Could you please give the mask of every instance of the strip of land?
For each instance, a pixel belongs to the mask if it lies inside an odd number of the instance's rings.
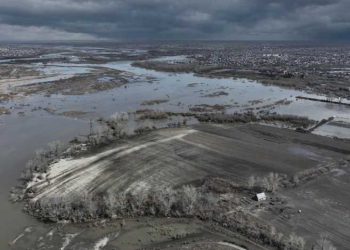
[[[292,227],[298,235],[302,234],[310,245],[316,241],[319,233],[327,232],[336,246],[345,247],[350,244],[350,221],[347,216],[349,200],[344,192],[350,188],[346,178],[350,171],[349,165],[350,141],[339,140],[261,125],[224,125],[202,124],[190,128],[163,129],[124,142],[109,146],[90,155],[71,159],[62,159],[50,166],[46,176],[29,183],[27,187],[31,194],[29,202],[33,203],[48,204],[54,201],[75,204],[77,198],[87,196],[96,197],[110,193],[125,193],[137,195],[153,188],[163,189],[170,188],[177,189],[189,184],[197,186],[207,180],[206,185],[216,192],[220,192],[220,204],[227,209],[226,204],[235,204],[230,214],[242,211],[258,222],[272,225],[282,232],[289,233]],[[299,179],[291,183],[280,181],[280,191],[269,194],[268,202],[258,205],[251,199],[252,192],[233,190],[231,182],[243,187],[252,174],[259,178],[267,175],[272,172],[279,174],[284,181],[294,177]]]

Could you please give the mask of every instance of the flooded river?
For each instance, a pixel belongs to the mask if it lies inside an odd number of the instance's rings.
[[[242,79],[217,79],[201,77],[188,73],[177,74],[160,72],[133,67],[130,61],[96,64],[76,64],[52,63],[46,65],[35,63],[29,66],[39,69],[48,78],[27,81],[20,84],[26,84],[71,77],[78,74],[84,74],[96,67],[105,67],[129,72],[139,77],[134,81],[122,87],[92,94],[78,95],[54,95],[48,96],[34,95],[8,102],[3,105],[11,110],[11,115],[0,116],[0,222],[2,226],[0,230],[0,250],[9,248],[8,242],[12,241],[24,232],[24,238],[34,241],[27,244],[32,247],[37,246],[37,242],[41,235],[51,232],[52,225],[41,223],[26,215],[21,210],[21,204],[11,204],[8,200],[10,188],[15,185],[25,164],[33,155],[38,148],[42,148],[50,142],[56,140],[66,142],[77,135],[87,134],[89,127],[89,119],[95,119],[99,117],[108,117],[116,112],[133,112],[139,109],[149,108],[162,111],[185,112],[197,105],[225,105],[227,113],[242,112],[249,109],[260,110],[268,110],[283,114],[291,114],[303,116],[319,120],[333,116],[336,122],[350,123],[350,108],[334,104],[320,103],[304,100],[296,100],[296,96],[316,97],[314,95],[298,91],[271,86],[266,86],[253,81]],[[339,123],[327,125],[316,130],[317,134],[345,137],[350,134],[348,125],[344,125],[339,130]],[[42,108],[54,109],[56,114],[68,111],[81,111],[86,113],[81,119],[60,116],[46,112]],[[60,238],[52,241],[57,246],[63,246],[67,239],[67,234],[60,234]],[[147,100],[167,100],[163,103],[151,105],[141,105]],[[69,228],[72,237],[80,230]],[[24,231],[30,225],[33,229]]]

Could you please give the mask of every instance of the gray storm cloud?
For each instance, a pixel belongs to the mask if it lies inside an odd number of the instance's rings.
[[[0,40],[54,40],[127,39],[226,39],[239,40],[243,39],[254,40],[278,40],[317,39],[350,40],[350,16],[348,12],[350,5],[350,0],[215,0],[82,0],[0,0]]]

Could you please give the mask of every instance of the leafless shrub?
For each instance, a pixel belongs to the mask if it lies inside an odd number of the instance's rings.
[[[294,175],[292,181],[296,187],[298,185],[300,181],[298,175]]]
[[[154,100],[148,100],[141,103],[141,105],[145,106],[148,105],[153,105],[165,103],[169,102],[169,100],[167,99],[156,99]]]
[[[80,222],[102,218],[155,216],[195,217],[205,220],[211,220],[227,228],[238,232],[254,240],[280,249],[297,250],[303,249],[305,244],[303,239],[293,234],[288,237],[276,232],[276,229],[270,226],[261,224],[252,216],[242,211],[236,211],[232,213],[226,213],[232,208],[225,208],[220,205],[220,200],[218,194],[211,191],[205,181],[202,186],[198,187],[187,185],[177,189],[168,186],[123,193],[108,192],[102,197],[86,193],[75,197],[68,197],[65,199],[55,197],[47,199],[39,199],[38,201],[31,203],[29,211],[34,215],[46,220],[57,221],[63,219],[75,222]]]
[[[126,130],[129,119],[129,114],[124,112],[120,113],[116,112],[118,113],[113,114],[110,118],[106,123],[107,125],[112,131],[113,136],[117,138],[120,138],[126,135]]]
[[[217,196],[216,196],[212,193],[206,193],[200,192],[197,198],[196,212],[197,214],[200,218],[208,220],[213,217],[214,211],[215,213],[214,208],[217,208],[217,205],[219,200]]]
[[[167,113],[162,111],[152,110],[146,110],[148,111],[144,111],[139,117],[140,120],[144,120],[148,119],[155,120],[160,120],[167,119],[168,117]]]
[[[224,227],[237,232],[255,241],[259,241],[265,244],[265,245],[269,245],[281,250],[302,250],[305,244],[304,240],[294,234],[288,237],[284,236],[282,233],[278,233],[270,226],[266,224],[262,224],[255,218],[247,213],[243,211],[236,211],[238,212],[227,214],[222,213],[217,216],[214,216],[214,220]]]
[[[251,188],[261,187],[267,191],[272,192],[276,192],[280,186],[281,184],[282,179],[286,178],[285,177],[277,173],[271,173],[264,177],[257,177],[253,176],[249,177],[248,182],[248,187]]]
[[[138,192],[130,193],[127,194],[127,197],[129,208],[130,213],[133,214],[141,216],[143,216],[145,212],[145,206],[147,198],[147,193],[143,190],[139,190]]]
[[[286,249],[298,249],[303,250],[305,246],[305,241],[302,237],[298,236],[294,233],[291,233],[287,241],[287,245]]]
[[[323,166],[309,169],[299,172],[293,176],[292,180],[290,181],[292,185],[297,185],[302,182],[306,182],[315,178],[323,174],[327,173],[332,170],[334,166],[332,165],[325,165],[327,166]],[[338,163],[341,164],[341,161]]]
[[[46,150],[40,149],[35,151],[35,154],[33,158],[27,162],[25,167],[21,175],[21,179],[26,182],[26,181],[30,181],[33,177],[34,173],[43,173],[47,172],[49,166],[51,162],[52,162],[61,156],[66,149],[66,148],[63,143],[62,143],[58,141],[55,141],[48,144],[48,150],[44,151]]]
[[[173,205],[176,201],[176,194],[174,190],[170,187],[166,187],[164,188],[160,188],[154,192],[155,196],[155,202],[159,204],[159,214],[163,215],[164,216],[170,216],[171,214],[171,210]]]
[[[248,180],[248,187],[250,188],[254,188],[256,184],[257,181],[255,176],[250,176]]]
[[[306,117],[302,117],[290,115],[269,114],[258,115],[250,111],[247,112],[243,113],[224,114],[226,113],[208,113],[196,114],[195,117],[201,122],[205,122],[228,123],[246,123],[263,121],[264,122],[281,122],[286,123],[294,127],[301,127],[306,128],[310,126],[315,124],[317,122],[310,120]],[[207,110],[190,110],[194,112],[197,111],[201,112],[205,112]]]
[[[195,211],[195,206],[198,198],[198,194],[196,189],[194,187],[190,186],[183,186],[182,190],[181,191],[182,203],[181,201],[182,209],[183,211],[186,216],[193,216]]]
[[[48,144],[49,152],[53,155],[51,156],[56,157],[60,155],[61,155],[61,153],[65,150],[65,146],[62,142],[58,141],[53,141]]]
[[[336,250],[336,248],[329,239],[329,235],[325,233],[322,233],[317,241],[312,248],[314,250]]]
[[[277,191],[277,190],[279,187],[280,182],[280,178],[279,174],[275,173],[271,173],[266,177],[267,181],[267,188],[268,186],[267,190],[273,192]]]
[[[110,192],[108,192],[103,198],[105,206],[105,212],[108,217],[113,218],[117,215],[117,208],[119,204],[118,205],[118,200],[117,196]]]

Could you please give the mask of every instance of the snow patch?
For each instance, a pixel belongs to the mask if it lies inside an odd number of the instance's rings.
[[[64,241],[61,248],[60,249],[60,250],[64,250],[68,245],[69,247],[69,245],[74,238],[80,234],[76,233],[74,234],[66,234],[64,238]]]
[[[231,247],[238,250],[246,250],[246,248],[244,248],[235,244],[227,242],[218,242],[219,245]]]
[[[99,250],[104,248],[108,243],[110,239],[107,237],[103,237],[103,238],[96,242],[96,244],[94,246],[93,250]]]

